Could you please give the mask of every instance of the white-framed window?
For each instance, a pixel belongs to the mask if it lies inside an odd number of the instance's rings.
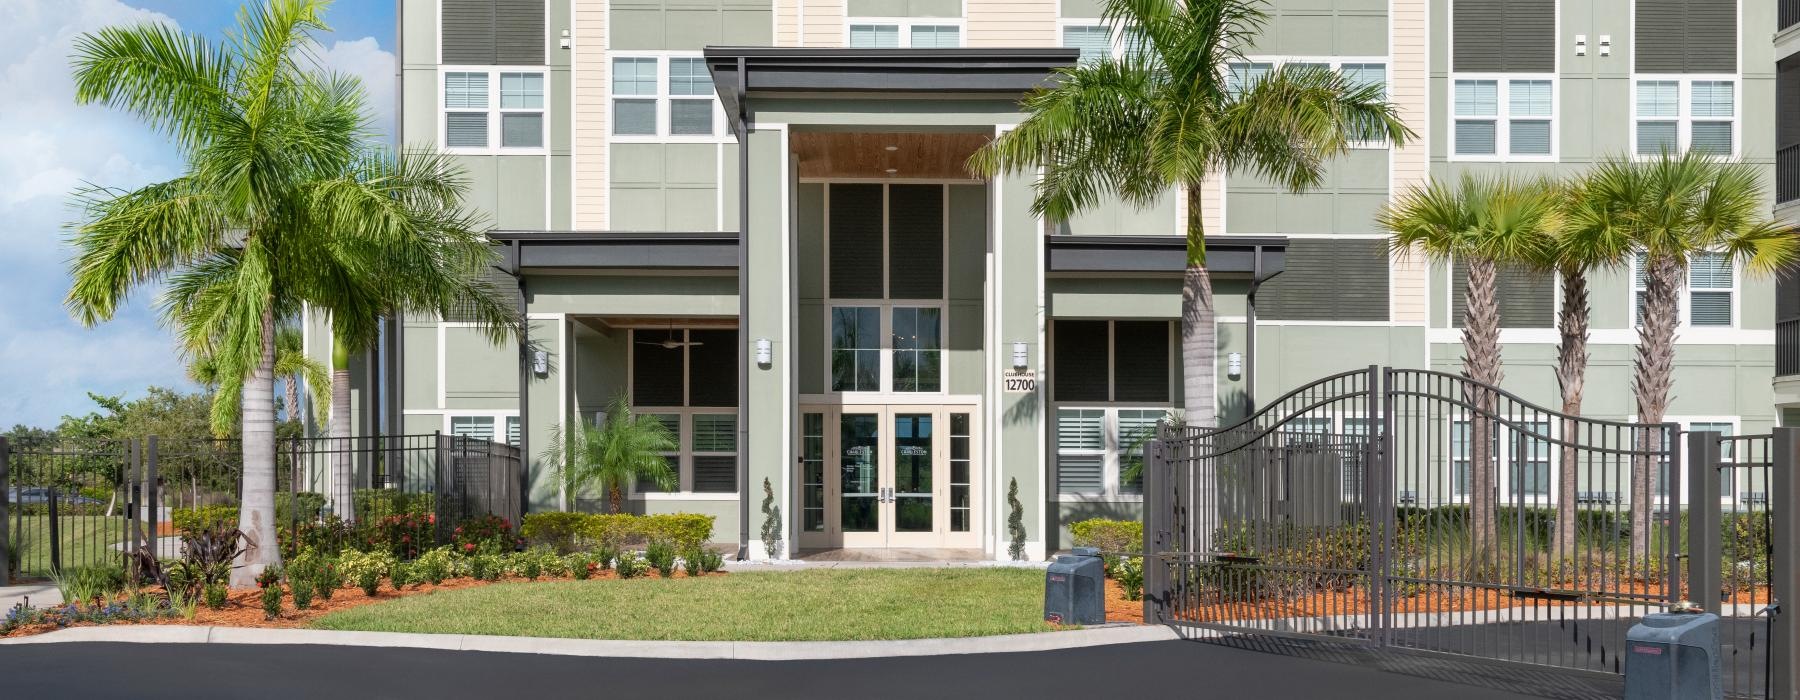
[[[944,391],[944,339],[947,326],[947,305],[941,301],[871,301],[835,302],[829,305],[830,354],[828,388],[832,393],[940,393]]]
[[[1359,86],[1380,86],[1384,99],[1388,94],[1388,75],[1386,59],[1379,57],[1284,57],[1256,56],[1245,62],[1235,62],[1227,65],[1227,89],[1236,92],[1262,78],[1278,66],[1313,66],[1340,72],[1353,84]],[[1386,148],[1388,144],[1377,128],[1371,125],[1363,129],[1365,133],[1352,138],[1350,146],[1354,148]]]
[[[1154,436],[1157,423],[1169,418],[1172,409],[1167,407],[1093,405],[1089,406],[1059,406],[1054,410],[1056,450],[1055,466],[1058,494],[1070,496],[1136,496],[1142,493],[1142,471],[1127,478],[1132,466],[1142,458],[1144,445]]]
[[[654,416],[668,428],[675,439],[676,449],[662,453],[678,477],[678,491],[684,494],[737,494],[737,451],[736,364],[738,331],[728,328],[635,328],[629,332],[628,393],[635,414]],[[641,480],[632,488],[637,497],[664,492],[653,481]]]
[[[730,137],[704,57],[697,53],[643,52],[612,52],[611,65],[612,121],[611,132],[616,142],[717,142]]]
[[[1727,438],[1740,433],[1741,418],[1736,416],[1665,416],[1663,422],[1676,424],[1683,433],[1706,431],[1718,432]],[[1651,491],[1658,503],[1668,503],[1670,493],[1676,503],[1685,503],[1687,499],[1686,481],[1679,479],[1665,487],[1665,481],[1669,479],[1670,462],[1665,458],[1660,460],[1652,473]],[[1720,469],[1721,491],[1721,503],[1732,503],[1733,489],[1738,487],[1734,469]],[[1722,446],[1721,461],[1732,462],[1737,458],[1731,442],[1727,441]],[[1685,442],[1677,442],[1676,449],[1685,449]],[[1669,445],[1665,442],[1662,447],[1667,450]],[[1684,470],[1692,467],[1684,463]]]
[[[962,46],[963,22],[962,18],[903,18],[858,17],[847,20],[848,44],[850,48],[954,48]]]
[[[1687,273],[1686,293],[1680,296],[1678,303],[1678,321],[1682,327],[1703,328],[1727,328],[1736,326],[1737,275],[1734,265],[1723,252],[1700,252],[1690,258]],[[1647,283],[1647,254],[1640,252],[1634,256],[1632,265],[1633,285],[1633,322],[1641,327]]]
[[[1556,76],[1549,74],[1462,74],[1453,75],[1450,98],[1452,119],[1450,154],[1454,160],[1523,161],[1553,161],[1558,153],[1557,115],[1559,102]]]
[[[541,68],[469,67],[446,66],[440,72],[441,113],[440,140],[445,150],[453,152],[544,152],[547,136],[547,86],[545,73]]]
[[[1689,150],[1723,156],[1734,156],[1738,153],[1739,127],[1737,118],[1741,83],[1735,75],[1700,76],[1686,75],[1636,76],[1632,82],[1633,122],[1632,134],[1633,152],[1640,156],[1655,156],[1663,152],[1678,153]]]
[[[499,442],[514,446],[519,444],[521,426],[518,414],[510,412],[488,412],[486,413],[450,413],[445,416],[445,431],[452,436]]]
[[[1555,446],[1548,438],[1554,439],[1555,420],[1547,414],[1523,420],[1494,420],[1492,425],[1490,457],[1493,463],[1496,495],[1503,502],[1515,502],[1521,498],[1533,503],[1541,503],[1552,498],[1556,490],[1554,466]],[[1475,486],[1473,476],[1474,421],[1465,416],[1451,421],[1449,442],[1450,496],[1453,502],[1467,502]]]

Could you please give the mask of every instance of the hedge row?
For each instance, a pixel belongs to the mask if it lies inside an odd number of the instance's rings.
[[[601,545],[617,548],[648,545],[652,541],[666,541],[682,551],[700,547],[712,540],[715,516],[683,513],[647,515],[623,514],[595,514],[560,512],[531,513],[524,517],[521,533],[529,544],[550,546],[564,553],[584,550]]]

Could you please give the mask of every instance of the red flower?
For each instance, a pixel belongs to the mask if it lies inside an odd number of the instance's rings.
[[[466,552],[471,552],[475,550],[476,546],[474,543],[467,543],[463,545]]]

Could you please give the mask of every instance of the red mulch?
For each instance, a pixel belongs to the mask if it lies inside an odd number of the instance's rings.
[[[267,619],[261,606],[260,589],[231,590],[226,606],[220,610],[213,610],[202,605],[192,621],[179,617],[158,619],[141,623],[119,622],[105,624],[138,624],[286,628],[306,627],[313,620],[331,612],[418,595],[428,595],[441,591],[480,587],[502,583],[531,583],[522,577],[504,577],[498,581],[489,582],[468,578],[449,579],[438,585],[426,583],[395,591],[385,581],[374,597],[366,596],[361,589],[353,586],[335,589],[332,599],[327,600],[315,593],[308,610],[302,611],[294,609],[291,594],[284,596],[282,615],[274,620]],[[46,633],[60,628],[46,624],[21,627],[0,637],[15,637]],[[594,573],[590,581],[618,580],[618,575],[612,569]],[[537,581],[575,580],[571,577],[544,577]],[[653,569],[639,578],[655,579],[660,577]],[[671,578],[689,578],[684,570],[677,570]],[[71,626],[97,626],[96,623],[79,623]],[[722,576],[727,574],[721,571],[702,576]]]

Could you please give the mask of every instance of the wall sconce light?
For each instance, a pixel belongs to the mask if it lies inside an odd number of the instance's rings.
[[[1014,341],[1012,344],[1012,366],[1017,369],[1026,369],[1029,365],[1029,347],[1028,343],[1021,341]]]
[[[1610,35],[1601,35],[1599,38],[1599,55],[1603,57],[1610,56],[1612,47],[1612,39]]]
[[[532,367],[533,373],[540,377],[548,375],[548,353],[544,350],[534,350],[532,358]]]
[[[757,365],[767,367],[772,363],[772,342],[766,338],[756,338],[754,346],[755,353],[754,358]]]
[[[1585,56],[1587,52],[1587,35],[1583,34],[1577,34],[1575,38],[1575,56]]]
[[[1241,353],[1237,352],[1230,352],[1227,357],[1227,373],[1229,378],[1233,380],[1237,380],[1241,378],[1243,373],[1243,357]]]
[[[570,31],[566,29],[561,31],[559,44],[561,49],[570,49],[572,43]]]

